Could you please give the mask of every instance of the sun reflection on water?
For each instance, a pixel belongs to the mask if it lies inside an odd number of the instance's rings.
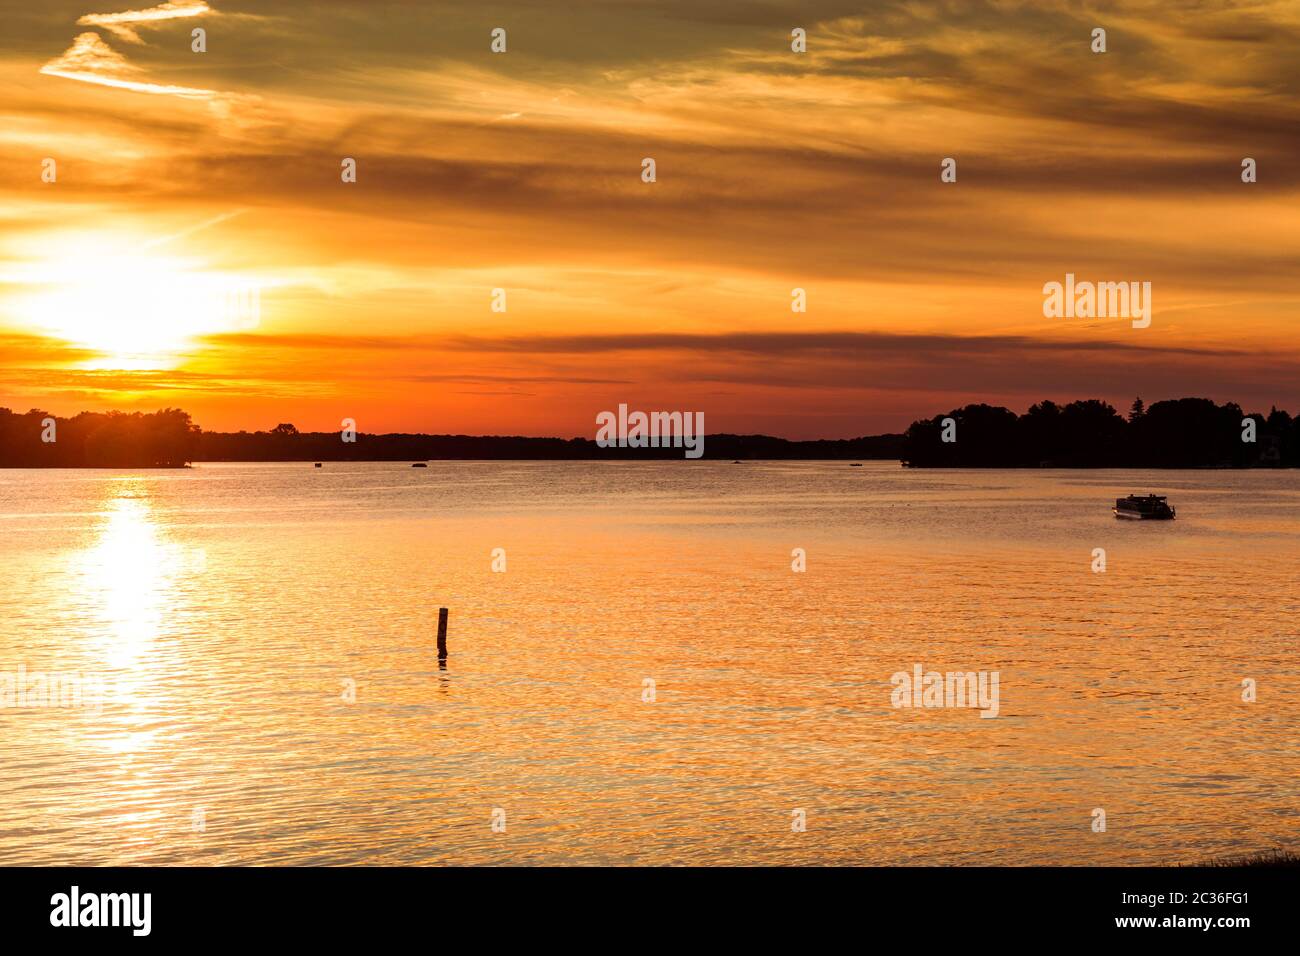
[[[131,792],[147,802],[154,775],[135,759],[147,753],[158,754],[160,745],[164,747],[170,718],[175,718],[180,702],[175,698],[175,683],[185,679],[184,646],[177,632],[178,622],[184,620],[186,599],[185,584],[204,554],[175,542],[165,521],[156,513],[151,480],[142,476],[111,479],[101,500],[99,525],[93,544],[77,557],[80,598],[92,623],[86,634],[85,654],[106,676],[108,706],[94,740],[99,750],[118,756],[121,771],[131,779]],[[130,822],[125,816],[118,822],[125,826]]]
[[[155,521],[147,492],[139,480],[126,480],[115,490],[116,496],[106,507],[106,521],[95,545],[84,555],[83,580],[87,588],[86,598],[97,605],[104,626],[104,662],[114,668],[140,667],[151,646],[164,628],[174,593],[181,549],[165,541]]]

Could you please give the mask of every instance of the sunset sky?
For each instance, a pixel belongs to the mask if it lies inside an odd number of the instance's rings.
[[[5,4],[0,59],[0,404],[19,411],[186,408],[205,429],[335,429],[350,416],[361,430],[592,436],[597,412],[617,408],[703,410],[708,430],[842,438],[891,430],[973,400],[1023,408],[1041,398],[1103,397],[1117,404],[1190,395],[1300,411],[1300,2],[835,1],[831,0],[518,0],[496,4],[177,1],[157,6],[47,0]],[[1043,318],[1043,285],[1069,273],[1085,281],[1151,281],[1154,321]],[[261,290],[259,313],[231,305],[248,289]],[[958,182],[939,182],[942,158],[957,159]],[[1258,161],[1258,183],[1241,183],[1242,158]],[[490,52],[492,28],[507,30],[507,53]],[[1090,51],[1092,28],[1107,29],[1107,53]],[[807,30],[807,54],[790,51],[793,28]],[[190,52],[193,28],[207,30],[207,53]],[[357,183],[340,181],[343,158],[357,159]],[[791,312],[792,288],[807,290],[807,313]],[[641,182],[642,158],[656,159],[657,183]],[[507,312],[491,311],[493,288],[506,289]],[[56,182],[42,181],[44,159],[56,160]]]

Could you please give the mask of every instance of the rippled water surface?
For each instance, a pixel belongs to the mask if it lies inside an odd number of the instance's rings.
[[[0,674],[83,676],[83,706],[0,708],[0,861],[11,864],[854,863],[862,864],[1175,863],[1299,842],[1300,475],[1287,472],[911,471],[890,463],[662,463],[431,463],[426,471],[399,464],[210,464],[179,472],[0,471]],[[974,709],[893,709],[890,676],[913,667],[1000,673],[1000,716],[982,720]],[[1180,512],[1176,522],[1117,522],[1108,509],[1119,494],[1166,492]],[[450,658],[440,670],[434,645],[438,606],[450,607]],[[792,548],[807,550],[807,572],[791,572]],[[1092,573],[1094,548],[1106,549],[1107,572]],[[1106,810],[1106,833],[1092,832],[1093,809]],[[807,832],[791,832],[794,809],[806,811]],[[1256,681],[1258,701],[1242,701],[1244,678]],[[494,548],[505,549],[507,571],[492,572]],[[505,833],[491,829],[493,810],[505,811]]]

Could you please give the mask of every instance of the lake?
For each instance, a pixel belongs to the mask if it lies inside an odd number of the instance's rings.
[[[920,471],[892,462],[639,462],[520,463],[204,464],[185,471],[0,471],[1,672],[81,681],[81,705],[0,707],[0,859],[9,864],[1173,864],[1298,842],[1300,473],[1272,471]],[[998,673],[997,718],[968,707],[894,707],[892,674],[924,670]],[[1116,496],[1166,493],[1179,512],[1175,522],[1118,522],[1110,512]],[[439,606],[450,608],[449,659],[440,668],[434,644]],[[792,571],[793,549],[806,553],[806,572]]]

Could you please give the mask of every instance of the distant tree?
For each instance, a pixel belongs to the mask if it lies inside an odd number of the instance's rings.
[[[1133,440],[1135,463],[1160,467],[1199,467],[1229,465],[1243,461],[1254,449],[1244,449],[1240,439],[1242,414],[1239,407],[1231,403],[1222,407],[1205,398],[1184,398],[1153,403],[1136,425]]]
[[[1006,408],[984,404],[973,404],[927,420],[914,422],[904,437],[903,457],[906,461],[923,466],[974,467],[1005,467],[1030,463],[1027,450],[1019,439],[1018,419],[1015,413]],[[955,442],[943,442],[943,418],[953,418],[956,427]]]
[[[271,430],[272,435],[288,437],[296,437],[299,433],[297,429],[292,423],[280,423]]]
[[[1291,426],[1292,419],[1289,413],[1273,406],[1266,420],[1267,428],[1280,436],[1285,434]]]
[[[1060,455],[1060,463],[1069,466],[1100,467],[1120,465],[1124,462],[1128,424],[1111,405],[1095,399],[1068,403],[1062,410],[1060,420],[1062,441],[1066,450]]]
[[[93,467],[182,467],[193,460],[199,431],[192,423],[189,414],[182,410],[169,408],[150,414],[112,412],[102,415],[84,413],[72,420],[74,437],[80,435],[82,464]]]
[[[1037,465],[1056,464],[1067,450],[1061,424],[1061,407],[1049,400],[1045,400],[1030,407],[1018,422],[1021,444],[1025,450],[1028,464]]]
[[[1189,398],[1158,402],[1147,408],[1138,397],[1125,420],[1111,405],[1096,399],[1071,402],[1063,408],[1050,401],[1036,403],[1017,419],[1009,410],[974,404],[948,414],[957,421],[957,443],[941,443],[941,416],[914,422],[904,436],[902,456],[907,463],[922,467],[1008,467],[1046,465],[1073,467],[1211,467],[1300,466],[1300,419],[1273,408],[1267,418],[1260,414],[1245,415],[1239,405],[1230,402],[1221,406],[1209,399]],[[1247,417],[1255,419],[1260,440],[1254,443],[1242,442],[1242,420]],[[1014,440],[1007,440],[1006,422],[1014,420]]]

